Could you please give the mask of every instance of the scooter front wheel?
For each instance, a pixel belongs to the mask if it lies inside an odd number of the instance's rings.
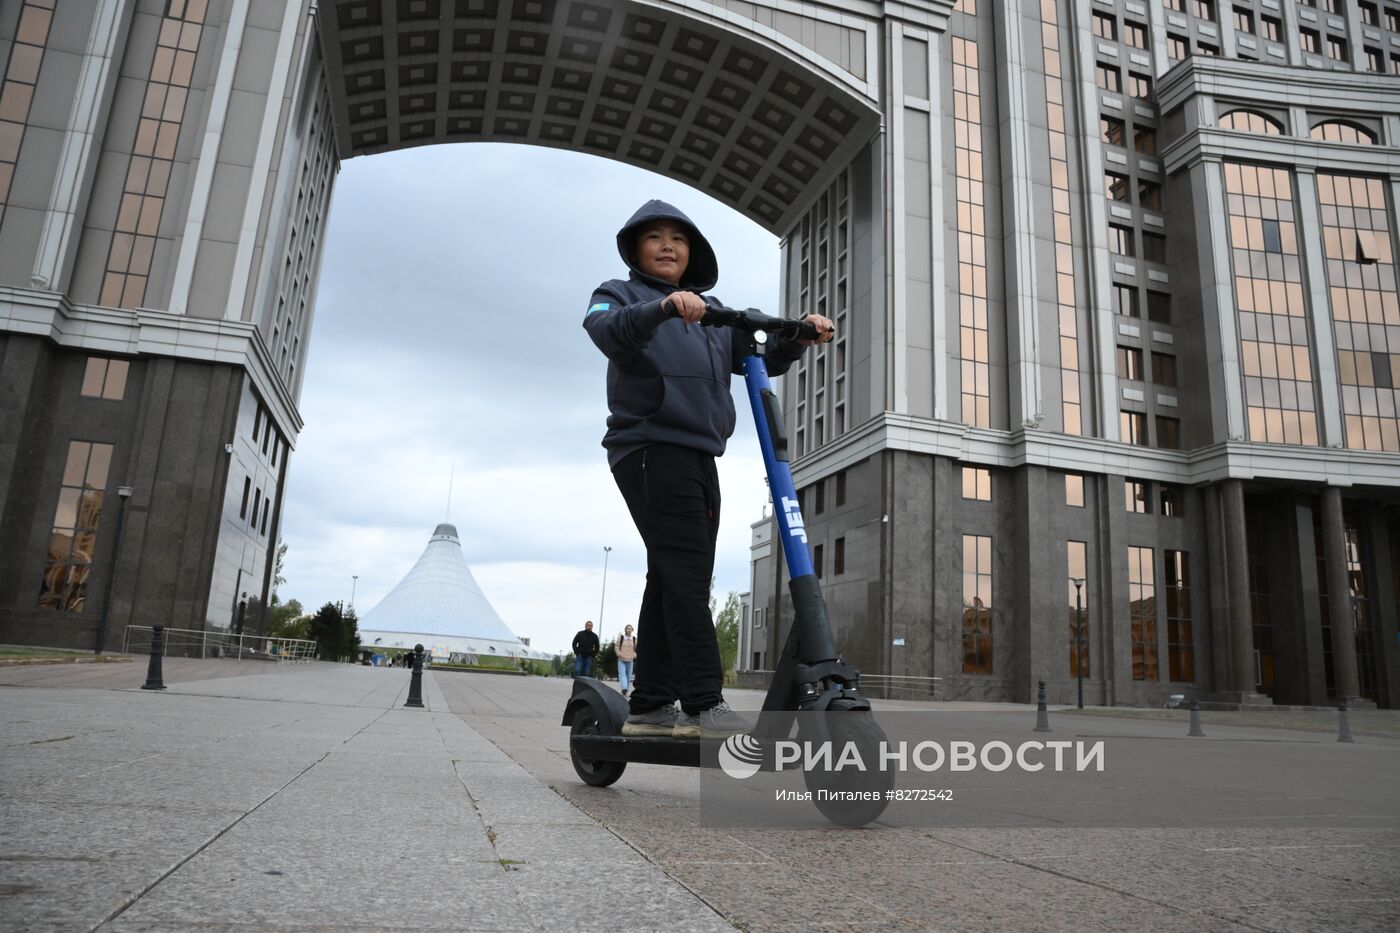
[[[892,772],[880,769],[876,764],[887,736],[868,711],[834,711],[822,714],[836,755],[848,741],[854,745],[867,770],[849,769],[833,771],[816,768],[804,771],[804,782],[820,812],[831,822],[847,827],[860,827],[876,820],[887,807],[886,792],[894,787],[894,776]]]
[[[618,761],[599,761],[581,757],[572,739],[575,736],[601,734],[598,711],[596,707],[589,705],[578,711],[574,718],[571,729],[570,754],[571,760],[577,774],[587,784],[597,787],[606,787],[616,782],[625,770],[626,762]]]

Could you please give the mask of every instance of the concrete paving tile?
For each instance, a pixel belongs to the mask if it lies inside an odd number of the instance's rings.
[[[810,876],[799,867],[766,862],[721,861],[725,853],[710,853],[714,861],[690,861],[666,865],[668,874],[701,894],[710,905],[731,923],[750,930],[807,929],[811,925],[826,925],[844,929],[889,928],[909,927],[899,917],[879,904],[824,885],[812,886]]]
[[[1375,931],[1379,933],[1391,933],[1400,928],[1400,897],[1369,899],[1343,899],[1327,901],[1314,901],[1282,905],[1270,904],[1243,906],[1222,906],[1213,908],[1212,912],[1222,918],[1244,924],[1254,929],[1277,931],[1312,930],[1343,931]]]
[[[428,853],[418,858],[380,857],[372,850],[328,853],[315,849],[270,860],[264,853],[210,849],[186,863],[123,914],[124,922],[195,923],[213,918],[230,924],[338,925],[344,923],[398,921],[429,928],[524,928],[526,924],[513,887],[498,862]]]
[[[0,858],[0,904],[4,905],[0,918],[0,930],[57,930],[90,929],[117,910],[176,863],[174,859],[136,856],[99,857],[76,856],[72,858]]]
[[[538,785],[517,787],[514,792],[503,789],[484,793],[480,796],[474,796],[477,809],[484,823],[491,825],[497,823],[584,824],[591,825],[596,821],[551,791]]]
[[[1293,866],[1243,862],[1237,858],[1197,856],[1172,850],[1144,851],[1127,843],[1117,851],[1091,851],[1076,859],[1025,859],[1022,864],[1046,869],[1067,877],[1159,903],[1196,905],[1201,908],[1256,904],[1375,897],[1376,891],[1364,883],[1319,875]]]
[[[615,932],[621,930],[646,930],[662,928],[675,933],[732,933],[733,928],[706,903],[656,868],[623,868],[568,862],[514,866],[510,875],[531,918],[543,930]]]
[[[186,809],[174,812],[157,808],[140,808],[111,804],[86,806],[58,805],[49,802],[0,799],[0,861],[45,858],[104,859],[122,856],[157,857],[172,865],[180,855],[213,837],[243,815],[242,811]]]
[[[607,867],[647,867],[651,864],[646,857],[606,828],[598,825],[541,825],[525,823],[491,824],[490,829],[494,836],[494,850],[500,858],[529,863],[582,862]]]

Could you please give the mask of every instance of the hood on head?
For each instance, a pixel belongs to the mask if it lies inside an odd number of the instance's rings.
[[[670,220],[685,227],[690,237],[690,255],[687,267],[678,287],[700,292],[713,288],[718,279],[718,264],[713,249],[691,220],[677,208],[661,200],[650,200],[639,208],[617,234],[617,243],[619,254],[633,275],[643,280],[665,287],[672,287],[669,283],[641,271],[636,262],[635,239],[641,227],[658,220]]]

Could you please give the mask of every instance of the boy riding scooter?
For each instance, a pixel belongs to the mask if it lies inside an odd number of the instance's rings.
[[[638,620],[636,674],[622,735],[685,738],[719,738],[753,729],[751,721],[731,711],[722,696],[723,673],[709,601],[720,510],[720,490],[714,459],[722,454],[736,423],[729,376],[743,373],[744,340],[731,328],[699,326],[707,307],[723,307],[717,299],[704,295],[719,279],[715,252],[686,215],[656,199],[642,206],[617,235],[618,250],[630,271],[628,279],[606,281],[595,290],[583,323],[594,343],[608,357],[607,394],[610,413],[603,442],[613,475],[647,548],[648,574]],[[777,339],[766,350],[768,372],[780,375],[814,341]],[[832,321],[817,314],[803,319],[816,327],[821,343],[834,338]]]

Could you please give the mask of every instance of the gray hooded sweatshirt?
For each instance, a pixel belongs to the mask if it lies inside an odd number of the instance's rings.
[[[708,306],[721,306],[720,300],[705,294],[718,280],[718,265],[712,247],[687,216],[667,203],[654,199],[643,205],[617,234],[618,251],[631,273],[627,279],[606,281],[594,292],[582,324],[595,344],[608,357],[607,398],[610,413],[602,445],[607,449],[610,468],[636,450],[658,442],[689,447],[717,456],[723,454],[737,418],[730,391],[730,374],[742,374],[742,355],[748,342],[732,329],[688,324],[660,304],[673,291],[682,290],[700,294]],[[669,220],[684,226],[690,237],[690,261],[678,287],[642,272],[635,259],[636,238],[641,227],[656,220]],[[770,375],[784,373],[804,348],[793,340],[769,340],[765,356]]]

